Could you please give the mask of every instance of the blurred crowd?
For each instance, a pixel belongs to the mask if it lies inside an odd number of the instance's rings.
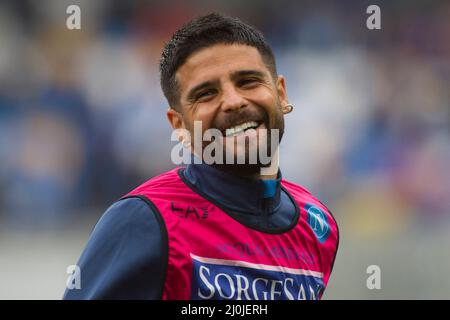
[[[200,14],[217,11],[237,16],[255,25],[264,32],[275,51],[278,72],[286,77],[288,97],[297,108],[286,118],[287,128],[280,155],[283,176],[306,187],[326,203],[339,220],[352,222],[353,232],[366,236],[383,236],[407,226],[428,227],[450,217],[450,40],[450,2],[446,1],[380,1],[382,30],[367,30],[366,25],[368,2],[360,1],[198,1],[125,1],[113,0],[77,1],[0,1],[0,223],[16,228],[57,227],[90,214],[100,215],[113,201],[147,179],[174,167],[170,160],[171,130],[165,116],[167,105],[159,85],[158,62],[164,43],[181,24]],[[81,30],[67,30],[66,25],[66,7],[77,3],[81,9]]]

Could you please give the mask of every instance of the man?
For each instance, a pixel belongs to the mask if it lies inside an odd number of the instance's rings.
[[[278,144],[284,132],[284,115],[292,111],[292,105],[288,104],[284,77],[277,75],[274,56],[271,49],[260,32],[239,20],[217,14],[211,14],[191,21],[175,33],[163,52],[160,65],[162,89],[170,105],[167,116],[172,127],[181,131],[180,138],[192,151],[194,160],[201,163],[187,165],[165,173],[148,181],[131,192],[109,208],[98,222],[78,263],[81,271],[81,289],[66,290],[65,299],[307,299],[321,298],[331,273],[339,241],[337,225],[328,209],[303,188],[283,179],[273,152],[269,152],[272,161],[264,164],[258,153],[257,161],[237,164],[236,160],[241,152],[248,158],[252,150],[262,150]],[[219,161],[208,164],[201,158],[208,146],[219,142],[214,154],[232,152],[232,161],[219,155]],[[196,133],[195,122],[201,123],[201,134],[216,128],[222,136],[198,143],[192,140]],[[279,133],[278,138],[263,134],[264,130]],[[275,171],[263,171],[275,165]],[[244,143],[239,142],[238,137],[245,137]]]

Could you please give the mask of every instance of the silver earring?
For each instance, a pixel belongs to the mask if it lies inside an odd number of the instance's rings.
[[[293,111],[294,107],[292,104],[286,104],[284,107],[285,112],[283,113],[287,114]]]

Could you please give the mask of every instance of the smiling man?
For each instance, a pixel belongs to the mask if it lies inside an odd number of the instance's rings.
[[[271,148],[276,150],[284,131],[283,112],[288,112],[291,107],[287,101],[284,79],[282,76],[277,77],[273,57],[269,49],[261,46],[261,50],[265,49],[264,56],[254,47],[239,42],[211,44],[205,39],[206,44],[199,40],[195,45],[189,44],[189,49],[193,52],[173,75],[165,74],[166,68],[181,63],[177,60],[162,68],[162,86],[169,100],[174,99],[168,112],[168,117],[174,129],[184,129],[188,131],[188,137],[199,135],[203,137],[208,130],[216,128],[221,136],[216,142],[215,150],[223,146],[220,169],[247,176],[258,176],[262,165],[259,148],[271,157]],[[209,142],[202,139],[200,147],[191,143],[192,150],[201,157]],[[167,50],[163,56],[163,61],[176,60]],[[257,154],[254,163],[249,163],[251,152]],[[276,178],[277,170],[270,175],[266,174],[264,178]],[[196,132],[195,122],[201,124],[200,132]],[[278,141],[270,141],[276,131]],[[239,154],[244,162],[238,164]],[[226,158],[227,152],[232,153],[231,157]],[[227,35],[218,38],[225,40]],[[214,163],[216,167],[220,164]]]
[[[207,148],[216,143],[215,153],[223,151],[224,156],[216,157],[217,162],[209,163],[198,161],[162,174],[139,186],[110,207],[98,222],[78,263],[81,273],[81,289],[66,290],[65,299],[212,299],[263,300],[286,299],[297,300],[321,298],[332,271],[339,240],[337,224],[328,209],[304,188],[282,178],[277,159],[276,153],[284,132],[284,115],[293,110],[288,102],[284,77],[277,74],[274,56],[270,47],[259,31],[237,19],[215,14],[211,14],[191,21],[176,32],[165,47],[161,60],[161,85],[170,107],[166,114],[172,127],[179,132],[185,146],[191,150],[193,159],[199,160]],[[215,129],[215,138],[195,141],[196,129],[202,136]],[[270,161],[265,163],[260,156],[260,151],[268,152]],[[257,151],[256,161],[251,162],[251,153]]]

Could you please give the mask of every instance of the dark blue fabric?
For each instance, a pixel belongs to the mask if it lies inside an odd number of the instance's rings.
[[[136,198],[130,198],[116,202],[104,213],[92,232],[89,240],[77,264],[80,268],[81,280],[81,289],[66,290],[63,299],[159,299],[161,295],[161,284],[165,270],[163,260],[167,253],[163,251],[161,243],[162,235],[158,222],[150,208],[143,200]]]
[[[165,277],[165,264],[167,260],[167,248],[163,247],[164,234],[151,208],[140,198],[128,198],[113,204],[104,214],[94,229],[78,263],[81,271],[81,289],[66,290],[63,299],[161,299],[162,284]],[[291,224],[295,216],[295,207],[289,196],[280,187],[281,171],[276,179],[268,183],[262,181],[235,176],[205,164],[191,164],[184,171],[185,179],[203,193],[218,202],[235,218],[248,227],[285,228]],[[267,202],[269,193],[273,196]]]
[[[289,196],[280,188],[280,183],[282,176],[280,170],[278,173],[275,191],[271,190],[274,195],[270,198],[265,198],[266,189],[267,187],[263,180],[252,179],[233,175],[219,170],[207,164],[189,164],[184,172],[185,178],[198,189],[212,199],[218,202],[227,209],[228,213],[245,225],[254,228],[285,228],[291,224],[295,216],[295,207]]]

